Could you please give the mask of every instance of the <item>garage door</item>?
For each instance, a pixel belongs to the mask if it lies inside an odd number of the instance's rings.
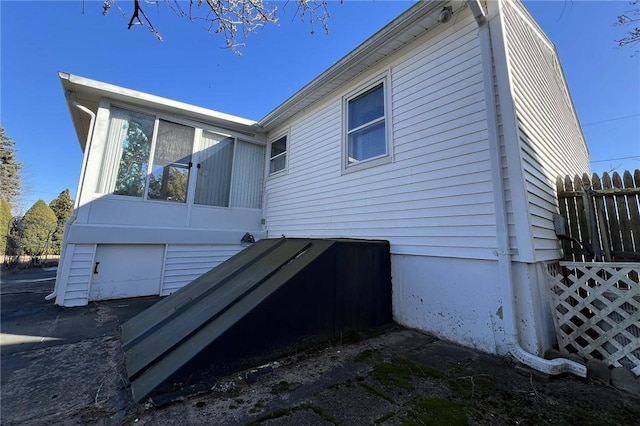
[[[156,295],[160,293],[160,288],[165,245],[98,245],[95,257],[89,294],[89,300],[101,300]]]

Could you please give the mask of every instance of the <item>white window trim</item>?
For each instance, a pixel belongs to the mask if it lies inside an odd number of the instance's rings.
[[[393,162],[393,149],[391,125],[391,87],[390,68],[383,73],[380,74],[346,94],[342,98],[342,158],[341,173],[346,174],[365,169]],[[367,159],[354,164],[349,164],[349,157],[348,159],[349,148],[348,109],[349,101],[380,84],[383,83],[384,109],[384,117],[377,120],[385,120],[386,154]],[[359,127],[370,126],[371,122]],[[353,131],[360,129],[356,128],[351,130]]]
[[[288,129],[282,132],[276,134],[276,136],[268,140],[266,152],[267,159],[267,163],[265,168],[269,179],[270,178],[288,173],[288,169],[290,154],[290,146],[291,141],[290,136],[290,127]],[[274,157],[271,157],[271,147],[273,143],[279,140],[284,137],[286,137],[286,142],[285,151],[279,154]],[[285,163],[284,168],[274,172],[270,172],[270,166],[272,159],[285,155]]]

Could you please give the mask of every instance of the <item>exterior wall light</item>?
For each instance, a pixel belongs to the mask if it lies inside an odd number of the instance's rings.
[[[438,22],[442,23],[446,23],[450,21],[453,13],[452,6],[447,6],[449,7],[444,7],[440,13],[438,18]]]

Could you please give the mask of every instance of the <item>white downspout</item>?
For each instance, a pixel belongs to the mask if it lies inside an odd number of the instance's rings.
[[[503,171],[501,159],[500,141],[498,135],[497,114],[493,70],[493,56],[489,25],[483,13],[478,13],[476,8],[477,2],[469,2],[479,25],[479,36],[482,52],[483,74],[486,98],[489,145],[491,163],[494,201],[496,212],[497,250],[499,279],[504,291],[503,309],[504,327],[508,352],[518,361],[536,370],[552,375],[568,372],[584,378],[588,374],[585,365],[563,358],[547,360],[528,352],[521,347],[518,336],[518,324],[516,316],[512,271],[512,257],[510,248]]]
[[[93,111],[75,101],[70,101],[71,105],[88,114],[91,118],[87,138],[85,143],[85,147],[81,169],[80,178],[76,194],[76,198],[74,202],[74,209],[72,214],[66,222],[64,226],[63,235],[68,235],[69,228],[76,221],[80,198],[84,184],[87,164],[92,138],[96,115]],[[56,284],[53,292],[45,297],[45,300],[51,300],[57,296],[58,285],[62,268],[59,266],[56,272]],[[60,260],[63,260],[66,252],[66,243],[61,246]]]

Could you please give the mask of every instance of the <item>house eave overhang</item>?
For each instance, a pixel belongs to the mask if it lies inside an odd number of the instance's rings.
[[[248,134],[257,133],[258,129],[256,121],[243,118],[200,107],[169,99],[125,88],[59,71],[59,77],[62,85],[69,110],[81,148],[84,152],[86,142],[90,129],[90,117],[74,106],[76,102],[96,113],[102,99],[107,99],[114,102],[120,102],[127,105],[137,106],[161,113],[165,113],[171,116],[176,116]]]
[[[438,24],[437,15],[433,12],[438,12],[448,3],[456,3],[463,5],[463,1],[454,2],[430,0],[431,1],[419,1],[313,80],[260,120],[257,124],[266,132],[274,129],[287,119],[319,100],[325,97],[334,90],[345,83],[391,55],[399,49],[423,34],[434,26]]]

